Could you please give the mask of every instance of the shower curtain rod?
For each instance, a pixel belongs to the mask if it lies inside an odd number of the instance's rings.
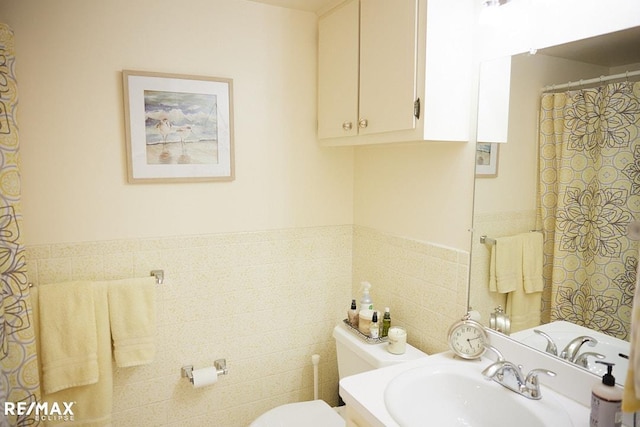
[[[640,70],[636,71],[629,71],[622,73],[606,76],[601,76],[597,78],[575,81],[577,82],[569,82],[564,84],[552,85],[545,86],[542,91],[544,93],[562,89],[571,88],[575,88],[595,83],[603,82],[611,80],[627,78],[640,75]]]

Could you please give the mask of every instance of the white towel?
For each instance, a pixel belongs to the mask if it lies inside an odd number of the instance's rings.
[[[490,274],[489,286],[491,292],[508,293],[522,288],[522,282],[523,278],[522,269],[522,240],[521,236],[498,237],[495,244],[491,247]]]
[[[73,402],[74,421],[64,420],[44,420],[44,426],[65,426],[100,427],[110,426],[113,402],[113,385],[111,341],[109,326],[109,318],[107,296],[107,286],[105,282],[89,282],[85,283],[87,291],[92,295],[93,304],[92,311],[95,310],[96,338],[98,373],[98,379],[94,383],[62,389],[54,393],[43,394],[42,400],[50,403]],[[40,305],[43,301],[42,292],[52,285],[40,286]],[[40,325],[43,326],[44,320],[40,317]]]
[[[91,283],[79,281],[44,285],[40,286],[38,294],[40,352],[43,394],[48,394],[73,387],[94,384],[99,380],[97,324],[95,316],[94,295]]]
[[[540,232],[529,232],[521,235],[522,241],[522,267],[524,291],[527,293],[542,292],[544,287],[543,276],[543,234]]]
[[[113,354],[117,367],[131,367],[149,363],[153,361],[155,354],[156,317],[155,308],[155,278],[122,279],[110,282],[108,291],[109,313],[113,343]]]

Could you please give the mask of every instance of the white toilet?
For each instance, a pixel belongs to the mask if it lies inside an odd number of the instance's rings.
[[[386,350],[387,343],[375,344],[368,344],[362,340],[344,324],[339,324],[334,328],[333,335],[336,341],[337,359],[340,379],[363,372],[413,360],[427,356],[428,355],[408,344],[405,353],[401,355],[393,355]],[[278,406],[266,412],[255,420],[249,427],[297,427],[303,425],[307,427],[345,427],[345,421],[337,412],[322,400],[305,401]]]

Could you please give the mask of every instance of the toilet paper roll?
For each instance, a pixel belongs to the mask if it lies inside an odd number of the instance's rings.
[[[198,369],[192,371],[193,379],[193,387],[198,388],[206,386],[211,385],[217,382],[218,376],[216,367],[208,367],[206,368]]]

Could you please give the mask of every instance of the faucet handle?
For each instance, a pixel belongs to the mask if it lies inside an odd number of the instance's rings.
[[[497,358],[497,362],[503,362],[506,360],[505,359],[502,353],[496,348],[488,344],[485,345],[486,350],[489,350],[496,354]]]
[[[542,331],[534,328],[533,332],[543,337],[547,340],[547,346],[545,351],[555,356],[557,356],[558,355],[557,350],[557,346],[549,335]]]
[[[552,377],[557,376],[555,372],[545,369],[538,368],[530,371],[527,375],[525,379],[525,386],[529,393],[530,398],[535,399],[541,399],[541,391],[540,393],[538,374],[544,374]]]

